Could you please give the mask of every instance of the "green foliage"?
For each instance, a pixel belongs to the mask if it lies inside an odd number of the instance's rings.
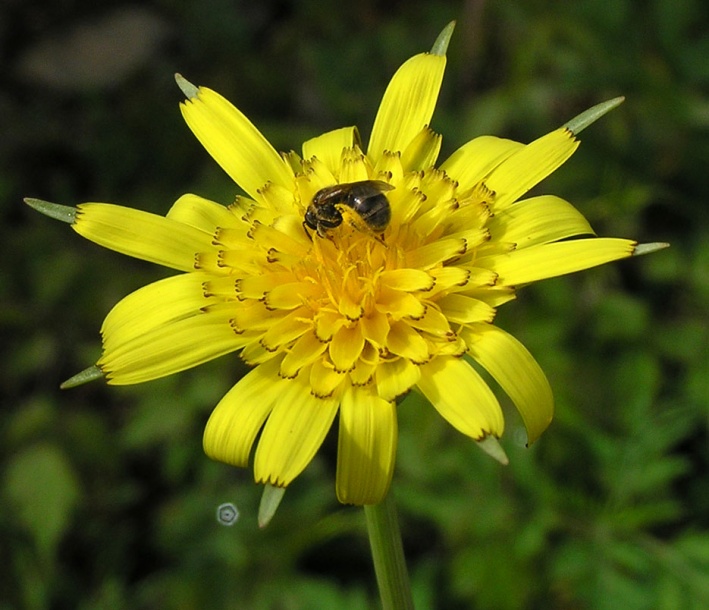
[[[400,437],[395,483],[417,608],[697,610],[709,607],[708,373],[709,243],[707,239],[709,43],[705,5],[699,0],[460,3],[449,0],[416,0],[405,3],[166,1],[144,5],[169,30],[165,40],[126,71],[96,64],[93,72],[114,78],[59,87],[32,77],[21,61],[48,36],[60,37],[107,16],[119,4],[29,2],[0,8],[5,53],[0,151],[3,263],[0,280],[4,356],[0,374],[4,406],[0,436],[0,557],[0,610],[57,608],[102,609],[365,609],[378,604],[361,511],[337,505],[334,495],[335,437],[287,492],[273,523],[263,532],[255,525],[260,493],[249,473],[211,462],[202,454],[201,431],[211,408],[245,370],[236,356],[170,378],[126,389],[95,384],[60,393],[59,383],[97,360],[101,319],[123,295],[168,273],[82,242],[68,227],[34,214],[20,202],[27,195],[70,205],[103,199],[161,213],[184,191],[229,203],[235,188],[194,140],[180,118],[172,72],[217,89],[251,117],[278,149],[288,150],[324,130],[357,123],[365,139],[384,88],[395,68],[412,54],[428,49],[448,20],[458,19],[434,127],[444,135],[442,158],[476,135],[486,132],[529,142],[602,100],[626,94],[625,104],[583,132],[581,150],[538,190],[562,195],[579,207],[599,234],[673,243],[668,251],[529,287],[499,312],[498,323],[523,341],[545,368],[555,392],[558,413],[548,432],[530,449],[511,406],[503,444],[511,463],[503,468],[443,422],[434,410],[412,395],[400,405]],[[217,523],[215,509],[224,502],[235,502],[242,516],[231,528]]]

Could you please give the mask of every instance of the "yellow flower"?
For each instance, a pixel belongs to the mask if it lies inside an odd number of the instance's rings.
[[[473,364],[486,369],[517,406],[532,443],[553,419],[551,388],[537,363],[518,341],[492,323],[498,306],[515,298],[515,287],[634,255],[637,244],[630,240],[597,238],[585,218],[564,200],[548,194],[520,200],[528,190],[566,161],[579,145],[572,130],[565,126],[527,145],[486,135],[471,140],[436,168],[441,138],[429,128],[443,75],[451,26],[444,31],[431,52],[413,56],[396,72],[383,97],[366,151],[354,126],[332,131],[303,143],[302,154],[278,154],[251,122],[218,93],[177,78],[188,99],[180,108],[189,127],[220,166],[246,192],[228,208],[190,193],[180,198],[164,217],[101,202],[81,204],[69,217],[76,232],[108,248],[183,272],[131,293],[114,307],[102,325],[103,354],[96,365],[110,384],[132,384],[168,375],[234,351],[254,368],[219,401],[205,429],[204,449],[211,458],[245,468],[258,434],[254,460],[255,481],[283,489],[310,463],[338,414],[337,496],[342,503],[377,504],[388,491],[394,465],[397,440],[396,399],[412,389],[419,390],[452,426],[478,442],[501,437],[504,425],[501,407]],[[320,189],[365,182],[366,195],[356,205],[337,198],[326,210],[340,218],[318,232],[303,220]],[[372,206],[389,207],[391,217],[384,231],[371,227],[366,215]]]

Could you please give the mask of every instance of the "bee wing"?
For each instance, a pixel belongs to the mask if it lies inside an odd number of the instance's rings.
[[[379,180],[375,180],[371,181],[372,186],[373,186],[377,188],[381,191],[385,191],[394,190],[395,188],[394,186],[386,182]]]

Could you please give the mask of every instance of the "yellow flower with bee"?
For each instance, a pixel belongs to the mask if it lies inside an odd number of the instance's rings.
[[[565,200],[548,194],[524,199],[525,193],[567,160],[578,147],[577,132],[620,102],[613,100],[527,145],[491,136],[477,136],[436,166],[442,138],[429,127],[443,77],[452,24],[441,35],[430,52],[411,57],[395,74],[384,94],[366,151],[354,127],[341,128],[304,142],[301,153],[278,154],[247,117],[214,91],[177,79],[188,100],[181,107],[187,124],[214,159],[246,194],[227,207],[192,194],[181,196],[164,217],[109,204],[87,203],[71,209],[29,199],[36,208],[71,223],[78,234],[114,250],[175,269],[179,274],[141,288],[118,303],[102,324],[103,353],[96,366],[68,383],[102,375],[111,384],[137,383],[168,375],[235,351],[254,368],[219,401],[206,426],[203,447],[211,458],[246,468],[253,451],[255,481],[279,488],[286,488],[310,463],[338,415],[337,496],[342,503],[375,504],[387,494],[394,467],[397,439],[397,399],[413,389],[423,394],[448,423],[487,447],[503,434],[504,420],[498,400],[475,367],[485,369],[514,402],[526,427],[529,443],[537,439],[553,418],[551,387],[535,360],[517,340],[493,324],[497,307],[515,298],[516,287],[659,248],[663,245],[639,246],[629,239],[597,238],[585,218]]]

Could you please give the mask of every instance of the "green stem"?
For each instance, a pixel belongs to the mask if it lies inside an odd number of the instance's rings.
[[[414,608],[395,504],[391,491],[380,504],[372,505],[365,505],[364,509],[375,571],[382,604],[384,610],[413,610]]]

